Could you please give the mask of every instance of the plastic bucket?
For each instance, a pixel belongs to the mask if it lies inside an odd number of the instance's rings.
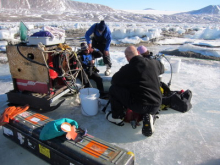
[[[172,72],[175,73],[179,73],[179,72],[181,65],[181,59],[171,58],[170,61],[172,68]]]
[[[85,89],[81,89],[79,93],[79,97],[81,101],[81,110],[83,115],[88,116],[93,116],[97,114],[98,112],[98,100],[100,93],[99,95],[99,90],[95,88],[83,88]]]

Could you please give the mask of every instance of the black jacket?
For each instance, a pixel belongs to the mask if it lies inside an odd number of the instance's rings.
[[[163,73],[164,73],[164,68],[163,64],[159,61],[155,59],[149,58],[145,58],[141,56],[136,56],[131,59],[129,63],[122,67],[121,68],[118,72],[113,75],[112,80],[112,85],[115,85],[127,88],[132,96],[135,103],[142,104],[143,106],[150,105],[154,106],[158,106],[161,104],[162,98],[160,87],[159,75]]]

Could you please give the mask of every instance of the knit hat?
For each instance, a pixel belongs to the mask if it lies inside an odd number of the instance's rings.
[[[83,51],[88,49],[88,47],[86,43],[81,43],[80,47],[81,45],[81,50]]]
[[[106,26],[104,20],[102,20],[98,25],[98,30],[102,32],[103,31],[105,30]]]
[[[142,54],[146,52],[147,52],[147,48],[144,46],[142,45],[138,47],[137,50],[140,54]]]

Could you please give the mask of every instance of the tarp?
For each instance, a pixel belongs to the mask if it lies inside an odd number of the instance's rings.
[[[20,33],[20,40],[24,42],[25,41],[27,40],[27,36],[28,30],[29,30],[25,24],[24,24],[21,20],[19,29]]]

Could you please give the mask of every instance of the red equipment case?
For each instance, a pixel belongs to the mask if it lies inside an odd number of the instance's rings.
[[[58,73],[54,70],[47,68],[49,67],[53,67],[53,59],[55,56],[52,52],[56,52],[58,45],[49,46],[45,48],[44,52],[36,46],[29,46],[20,44],[18,45],[7,45],[7,55],[9,63],[10,70],[13,82],[14,89],[7,93],[8,98],[8,102],[17,105],[22,105],[29,104],[32,108],[36,109],[47,110],[52,108],[51,103],[71,91],[63,80],[64,78],[58,77]],[[58,52],[56,56],[60,56],[63,54]],[[64,61],[61,65],[65,65]],[[59,105],[59,103],[56,104]]]

